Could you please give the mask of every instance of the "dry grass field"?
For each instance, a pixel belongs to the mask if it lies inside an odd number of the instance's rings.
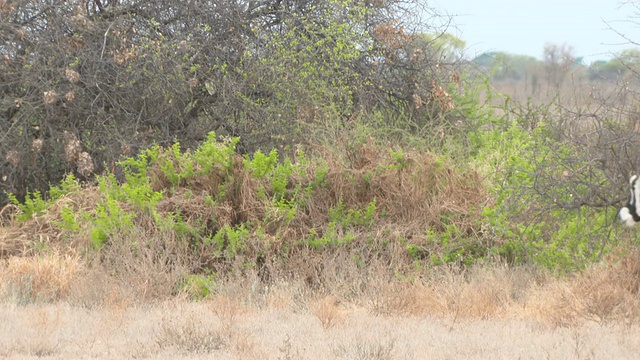
[[[145,287],[136,281],[117,281],[88,269],[78,258],[54,255],[48,257],[14,258],[3,261],[0,271],[2,298],[0,306],[0,357],[17,359],[30,358],[200,358],[241,359],[568,359],[634,359],[640,351],[640,298],[638,294],[640,256],[628,256],[610,265],[597,265],[579,275],[561,278],[530,269],[488,266],[478,266],[464,271],[451,269],[434,272],[431,278],[416,282],[351,279],[319,291],[311,288],[302,281],[262,287],[257,277],[221,284],[216,294],[202,301],[194,301],[183,295],[145,301]],[[24,288],[10,288],[19,278]]]
[[[2,306],[2,335],[0,355],[4,358],[119,358],[311,359],[594,359],[635,359],[640,349],[640,331],[637,326],[626,326],[620,323],[588,323],[563,327],[553,327],[533,321],[501,319],[469,319],[441,318],[428,315],[416,316],[375,315],[361,309],[338,306],[334,310],[339,318],[335,325],[324,327],[318,313],[311,310],[296,311],[276,307],[234,310],[216,307],[215,303],[171,302],[125,307],[113,306],[91,309],[62,304],[18,306],[6,304]]]

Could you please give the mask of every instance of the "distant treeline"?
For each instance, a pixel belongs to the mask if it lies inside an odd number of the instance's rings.
[[[566,45],[547,44],[544,49],[542,60],[526,55],[512,54],[504,52],[489,52],[481,54],[473,59],[474,63],[484,69],[492,72],[492,78],[497,81],[508,80],[547,79],[551,81],[558,81],[569,73],[580,76],[584,80],[595,80],[604,79],[612,81],[616,81],[636,72],[640,61],[640,49],[636,48],[624,50],[610,60],[598,60],[587,64],[583,57],[575,56],[571,47]]]

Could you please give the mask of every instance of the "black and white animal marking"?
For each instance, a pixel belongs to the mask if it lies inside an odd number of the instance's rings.
[[[635,225],[635,223],[640,222],[640,216],[638,213],[640,201],[640,180],[637,175],[632,175],[629,181],[630,183],[630,197],[625,206],[621,208],[618,215],[619,221],[630,227]]]

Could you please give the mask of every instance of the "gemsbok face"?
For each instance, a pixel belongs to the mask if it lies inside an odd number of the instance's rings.
[[[640,222],[640,216],[638,213],[638,205],[640,202],[640,182],[637,175],[632,175],[629,181],[630,185],[630,197],[625,206],[621,208],[618,214],[619,221],[624,223],[626,226],[630,227],[635,225],[635,223]]]

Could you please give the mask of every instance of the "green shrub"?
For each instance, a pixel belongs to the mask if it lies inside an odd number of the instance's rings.
[[[367,206],[365,209],[346,209],[344,202],[340,200],[337,206],[329,209],[329,221],[332,223],[340,224],[342,228],[346,230],[347,228],[355,226],[356,227],[362,227],[367,228],[374,224],[376,213],[376,199],[374,198]]]
[[[62,220],[54,223],[60,228],[67,231],[73,234],[80,230],[80,226],[77,222],[78,215],[74,209],[68,206],[65,206],[60,209],[60,216]]]
[[[48,199],[46,200],[39,190],[37,190],[31,193],[27,192],[24,202],[20,202],[15,195],[11,193],[7,194],[10,201],[20,209],[21,213],[17,215],[17,219],[23,222],[42,214],[49,206],[49,205],[65,195],[74,192],[78,191],[82,188],[76,178],[71,173],[62,180],[58,186],[51,186]]]
[[[304,240],[304,243],[310,247],[320,250],[327,246],[332,246],[336,247],[346,245],[356,240],[356,235],[350,231],[345,231],[339,227],[337,223],[331,220],[323,232],[322,236],[318,236],[318,232],[314,229],[312,229]]]
[[[201,300],[206,298],[210,295],[215,291],[217,285],[215,273],[210,275],[188,275],[186,276],[182,285],[182,289],[188,294],[195,300]]]
[[[23,222],[28,220],[43,213],[48,207],[48,202],[43,199],[40,191],[36,190],[33,193],[27,192],[24,202],[22,203],[11,193],[8,194],[9,200],[18,207],[22,211],[17,216],[18,220]]]
[[[250,234],[249,230],[245,227],[244,223],[234,227],[229,225],[225,225],[212,236],[204,239],[205,243],[214,245],[214,255],[223,258],[228,261],[234,260],[239,255],[243,253],[246,249],[246,242]]]
[[[577,169],[589,168],[589,162],[572,155],[580,151],[568,143],[554,140],[549,125],[542,121],[536,121],[535,129],[524,128],[519,120],[502,122],[494,121],[491,127],[477,133],[474,139],[474,162],[484,175],[487,187],[495,196],[495,203],[484,208],[482,212],[485,231],[483,235],[495,244],[489,253],[499,255],[513,263],[530,262],[543,267],[562,272],[580,270],[588,264],[598,260],[612,248],[616,241],[614,234],[608,230],[611,216],[606,208],[592,208],[584,206],[562,206],[572,202],[574,197],[582,198],[588,195],[589,188],[583,184],[567,181],[567,167],[555,166],[556,162],[574,158],[569,165]],[[548,183],[543,185],[541,174]]]
[[[220,141],[217,140],[215,132],[209,132],[207,135],[206,140],[198,147],[193,156],[194,159],[199,168],[195,173],[202,174],[207,174],[211,173],[213,169],[216,169],[225,174],[232,166],[236,147],[240,139],[239,137],[229,138],[225,138]]]
[[[134,228],[133,221],[134,213],[125,211],[117,200],[113,198],[108,198],[96,205],[95,215],[87,215],[90,226],[90,238],[95,249],[99,249],[106,244],[112,235],[116,233],[127,235],[131,235]]]

